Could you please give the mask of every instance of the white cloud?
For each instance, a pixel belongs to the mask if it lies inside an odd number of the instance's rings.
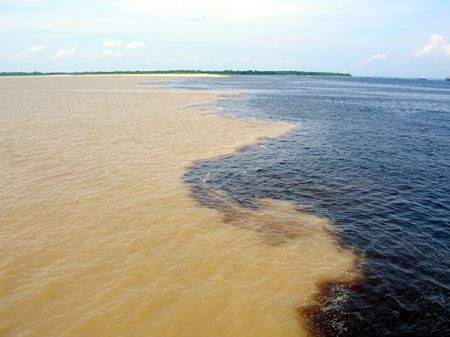
[[[44,50],[45,48],[44,46],[40,45],[36,45],[32,46],[28,46],[22,53],[24,55],[28,55],[40,52]]]
[[[69,49],[59,49],[56,53],[52,55],[54,59],[69,58],[74,55],[77,51],[77,47],[73,46],[75,47],[73,47]]]
[[[118,58],[123,56],[123,54],[122,52],[118,52],[113,50],[107,50],[103,52],[102,52],[101,56],[108,57]]]
[[[6,51],[0,51],[0,57],[12,59],[16,60],[33,54],[38,53],[46,49],[46,47],[41,45],[32,45],[34,46],[29,46],[26,48],[21,52],[17,53],[13,53],[8,50]]]
[[[120,47],[122,45],[122,41],[118,40],[107,40],[103,42],[102,46],[105,47]]]
[[[432,34],[430,37],[430,43],[421,49],[413,53],[412,56],[417,58],[421,58],[426,56],[432,53],[440,47],[444,41],[444,37],[442,35],[436,34]]]
[[[379,60],[384,60],[388,58],[388,54],[386,53],[379,53],[372,55],[370,58],[370,60],[374,61]]]
[[[388,54],[386,53],[376,53],[369,57],[364,60],[366,63],[370,63],[378,61],[380,61],[388,59]]]
[[[128,49],[134,49],[144,47],[145,44],[143,42],[139,41],[132,41],[130,42],[126,45],[127,50]]]

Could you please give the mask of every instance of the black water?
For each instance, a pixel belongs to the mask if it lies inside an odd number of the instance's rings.
[[[386,79],[281,77],[234,77],[230,78],[178,80],[172,86],[194,89],[237,89],[249,92],[219,101],[224,113],[246,117],[288,121],[299,124],[299,128],[284,137],[268,141],[266,145],[246,148],[234,157],[200,163],[185,176],[199,200],[206,199],[205,189],[221,189],[243,205],[251,206],[253,198],[271,198],[295,201],[308,206],[309,210],[325,215],[335,221],[341,243],[362,253],[364,258],[363,271],[366,278],[357,289],[335,289],[348,295],[348,300],[337,307],[333,301],[325,303],[318,320],[329,326],[321,330],[323,334],[345,336],[443,336],[450,334],[450,82],[434,81]]]

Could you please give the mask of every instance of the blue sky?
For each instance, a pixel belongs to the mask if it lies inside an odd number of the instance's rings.
[[[88,1],[22,0],[0,0],[0,71],[59,71],[193,69],[215,70],[226,69],[260,69],[330,71],[349,72],[355,75],[443,78],[450,75],[450,0],[315,0],[161,0],[92,0]]]

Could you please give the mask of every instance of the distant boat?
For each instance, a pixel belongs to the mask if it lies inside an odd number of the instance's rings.
[[[450,81],[450,77],[446,77],[445,79],[446,81]]]

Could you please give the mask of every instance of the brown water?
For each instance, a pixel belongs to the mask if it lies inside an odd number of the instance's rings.
[[[298,212],[294,205],[279,201],[259,200],[257,210],[242,209],[217,192],[213,196],[221,206],[222,212],[198,205],[183,182],[182,176],[195,161],[233,153],[237,148],[257,142],[262,137],[274,137],[289,131],[293,126],[283,123],[254,122],[203,114],[185,106],[219,98],[217,93],[164,90],[139,85],[143,78],[123,77],[77,77],[44,78],[0,78],[0,336],[301,336],[307,334],[302,320],[297,317],[297,308],[311,305],[319,283],[328,280],[349,280],[357,274],[353,269],[354,256],[338,246],[326,219]]]

